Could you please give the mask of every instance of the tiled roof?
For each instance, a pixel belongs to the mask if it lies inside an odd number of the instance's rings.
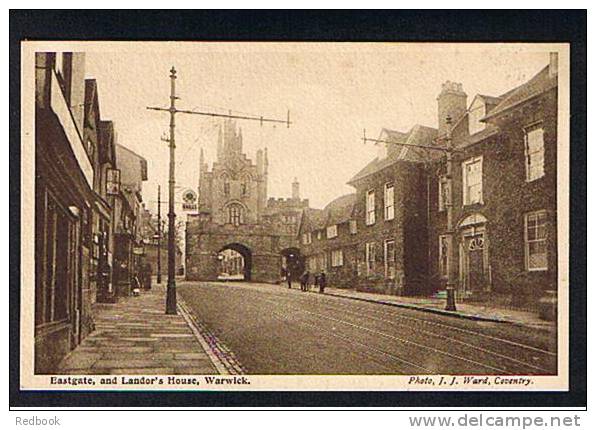
[[[396,142],[405,142],[409,136],[410,132],[405,133],[398,131],[385,128],[383,128],[382,133],[383,134],[384,133],[386,137],[387,140]]]
[[[354,193],[338,197],[327,205],[323,210],[327,217],[327,225],[331,225],[338,224],[349,221],[351,219],[354,205],[358,196]]]
[[[326,226],[343,223],[349,221],[352,217],[353,209],[357,199],[356,193],[346,194],[335,199],[331,202],[323,209],[317,209],[309,208],[304,210],[302,221],[303,227],[305,231],[311,231],[325,228]]]
[[[557,74],[551,75],[550,66],[547,66],[531,79],[525,83],[505,94],[502,101],[482,119],[487,120],[496,116],[545,92],[557,86]]]
[[[325,227],[325,223],[326,219],[324,211],[320,209],[307,208],[303,212],[303,217],[302,222],[306,230],[310,230],[321,229]]]
[[[377,157],[370,162],[347,182],[351,184],[361,179],[384,169],[399,161],[407,161],[420,162],[434,159],[438,156],[441,156],[441,152],[412,146],[408,147],[408,145],[424,145],[431,146],[436,145],[434,141],[437,135],[437,129],[420,125],[416,125],[406,133],[391,131],[393,130],[383,129],[381,136],[386,138],[380,140],[388,140],[397,144],[389,148],[387,157],[383,158]]]
[[[501,102],[502,101],[502,97],[489,96],[487,95],[478,94],[478,97],[482,98],[485,102],[487,104],[491,105],[495,105]]]

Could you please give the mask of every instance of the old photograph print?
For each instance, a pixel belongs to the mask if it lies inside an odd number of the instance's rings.
[[[87,390],[566,390],[568,385],[568,264],[569,50],[566,44],[103,42],[22,42],[22,169],[21,384],[22,389]]]

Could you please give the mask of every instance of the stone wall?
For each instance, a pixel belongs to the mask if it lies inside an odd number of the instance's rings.
[[[220,225],[194,217],[189,219],[186,230],[186,279],[191,280],[217,280],[219,264],[217,254],[230,245],[248,249],[248,255],[245,255],[245,259],[250,259],[251,271],[250,277],[251,281],[272,283],[279,282],[281,277],[281,251],[297,245],[296,238],[292,236],[275,234],[266,226],[260,224],[235,226],[229,225]]]

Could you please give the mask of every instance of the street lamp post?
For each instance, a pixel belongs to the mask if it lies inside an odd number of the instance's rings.
[[[456,311],[455,296],[455,287],[456,283],[455,279],[454,256],[454,243],[452,191],[453,152],[452,139],[452,119],[449,115],[446,119],[447,130],[446,137],[446,175],[448,190],[448,197],[446,202],[447,216],[447,227],[446,231],[447,241],[447,266],[448,276],[446,286],[446,303],[445,310],[452,311]]]
[[[161,284],[162,279],[161,274],[161,246],[162,232],[161,223],[162,225],[161,218],[161,188],[159,184],[158,186],[158,228],[157,241],[158,245],[157,252],[157,284]]]
[[[446,285],[446,304],[445,309],[451,311],[456,311],[455,297],[456,275],[455,269],[454,238],[452,191],[452,174],[454,163],[453,154],[462,151],[453,147],[452,136],[452,128],[453,120],[449,115],[446,119],[447,130],[445,137],[446,145],[442,146],[435,145],[413,144],[405,144],[405,145],[414,147],[443,152],[446,157],[446,173],[447,185],[449,192],[446,204],[447,214],[447,226],[445,234],[447,241],[447,267],[448,277]],[[396,142],[379,139],[368,138],[366,135],[366,129],[362,139],[365,142],[369,142],[404,145],[403,143]]]
[[[222,114],[211,112],[203,112],[192,110],[181,110],[176,108],[175,104],[176,96],[175,91],[176,69],[172,66],[170,73],[171,86],[170,107],[166,109],[159,107],[146,107],[150,110],[161,111],[167,111],[170,115],[170,133],[168,141],[170,150],[169,171],[169,198],[168,227],[168,274],[166,304],[166,314],[176,314],[176,293],[175,270],[175,219],[174,200],[175,178],[175,113],[181,113],[223,118],[258,121],[262,124],[266,122],[269,123],[279,123],[286,124],[288,128],[291,124],[289,110],[285,120],[243,115]]]
[[[175,268],[175,216],[174,198],[175,180],[175,115],[176,111],[175,102],[176,98],[175,91],[176,69],[172,67],[170,75],[171,83],[170,108],[170,119],[169,152],[170,156],[169,165],[169,201],[168,224],[168,275],[167,286],[166,309],[166,314],[171,315],[177,314]]]

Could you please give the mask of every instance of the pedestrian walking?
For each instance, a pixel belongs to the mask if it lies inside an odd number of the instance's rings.
[[[318,277],[319,287],[319,293],[323,294],[326,286],[326,276],[324,272],[322,271]]]
[[[286,278],[289,290],[290,289],[292,288],[292,274],[290,269],[287,269],[286,272]]]

